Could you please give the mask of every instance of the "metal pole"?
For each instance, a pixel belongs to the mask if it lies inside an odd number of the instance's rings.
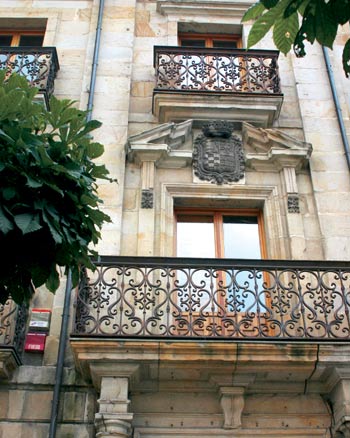
[[[94,52],[93,56],[91,76],[90,80],[89,95],[87,107],[88,114],[87,115],[87,120],[91,120],[92,116],[93,101],[94,97],[96,80],[97,71],[99,55],[100,44],[101,36],[102,24],[104,4],[104,0],[100,0],[98,16],[94,48]]]
[[[60,395],[64,365],[64,361],[66,344],[69,318],[70,297],[72,288],[71,272],[69,269],[67,276],[67,282],[65,291],[65,295],[61,329],[59,343],[58,357],[57,362],[55,378],[55,383],[52,404],[50,421],[49,438],[56,438],[57,421]],[[88,104],[87,105],[87,121],[91,120],[92,116],[92,111],[95,88],[97,70],[101,35],[103,12],[104,4],[104,0],[100,0],[99,5],[98,19],[95,39],[94,50],[90,83]]]
[[[67,281],[65,291],[65,295],[60,334],[59,346],[57,363],[55,377],[55,383],[52,404],[51,413],[49,434],[49,438],[54,438],[56,435],[57,421],[59,401],[64,365],[64,360],[68,327],[69,315],[70,299],[72,287],[71,272],[69,269],[67,276]]]
[[[334,76],[330,60],[327,49],[323,45],[322,48],[330,84],[334,102],[338,121],[345,152],[347,164],[350,171],[350,149],[345,127],[342,115],[342,111],[340,105],[336,88]]]

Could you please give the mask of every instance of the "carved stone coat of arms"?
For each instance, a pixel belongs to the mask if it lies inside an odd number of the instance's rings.
[[[202,133],[196,139],[194,144],[193,161],[193,167],[195,175],[201,180],[213,182],[219,184],[238,181],[244,177],[244,158],[242,145],[242,141],[237,137],[232,134],[233,130],[233,124],[226,121],[216,121],[207,123],[202,128]]]

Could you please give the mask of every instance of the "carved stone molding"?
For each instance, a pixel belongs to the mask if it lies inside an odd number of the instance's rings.
[[[288,195],[287,202],[288,212],[291,213],[300,213],[299,199],[298,195]]]
[[[146,209],[152,209],[154,204],[153,199],[153,189],[144,189],[142,190],[141,199],[141,208]]]
[[[234,182],[238,181],[244,177],[244,160],[242,144],[240,139],[232,134],[233,130],[233,124],[226,121],[213,121],[203,125],[202,130],[204,132],[197,137],[194,144],[193,159],[193,167],[195,175],[201,180],[213,182],[219,184]]]

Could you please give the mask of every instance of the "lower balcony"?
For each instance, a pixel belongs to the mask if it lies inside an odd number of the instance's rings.
[[[153,112],[158,118],[160,122],[177,121],[192,119],[198,120],[223,119],[249,122],[263,127],[271,126],[274,120],[278,118],[283,99],[283,95],[281,90],[278,66],[278,51],[256,50],[183,47],[171,47],[155,46],[154,51],[154,66],[156,74],[156,83],[153,95]]]
[[[348,342],[350,338],[350,262],[326,262],[258,260],[200,259],[114,257],[103,257],[96,263],[97,271],[86,273],[80,284],[77,296],[73,337],[125,339],[184,340],[216,340],[252,342],[309,342],[313,343],[328,342]]]
[[[21,356],[24,346],[28,309],[26,305],[18,305],[9,298],[4,304],[0,304],[0,378],[9,378],[16,367],[21,364]]]
[[[2,46],[0,49],[0,69],[4,69],[11,73],[15,72],[20,75],[25,77],[28,81],[30,85],[39,89],[38,96],[44,100],[47,108],[49,107],[49,99],[54,90],[54,81],[59,68],[59,64],[56,49],[55,47],[8,47]]]

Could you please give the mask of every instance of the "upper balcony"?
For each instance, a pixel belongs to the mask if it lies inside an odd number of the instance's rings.
[[[278,118],[283,99],[278,69],[278,51],[210,48],[154,46],[154,65],[156,73],[156,84],[153,94],[153,112],[158,118],[160,122],[179,121],[188,119],[205,120],[216,118],[249,122],[263,127],[271,126],[274,120]]]
[[[39,89],[39,95],[44,99],[47,109],[49,106],[49,99],[54,90],[54,82],[57,72],[59,69],[59,64],[56,49],[55,47],[11,47],[2,46],[0,49],[0,69],[7,69],[10,73],[15,72],[20,75],[25,77],[31,85]]]
[[[316,343],[350,341],[350,264],[346,262],[330,262],[210,259],[195,259],[124,257],[104,257],[97,264],[97,270],[83,277],[77,296],[75,322],[73,332],[75,338],[96,338],[152,340],[190,340],[195,341],[216,340],[252,342],[311,342]]]

